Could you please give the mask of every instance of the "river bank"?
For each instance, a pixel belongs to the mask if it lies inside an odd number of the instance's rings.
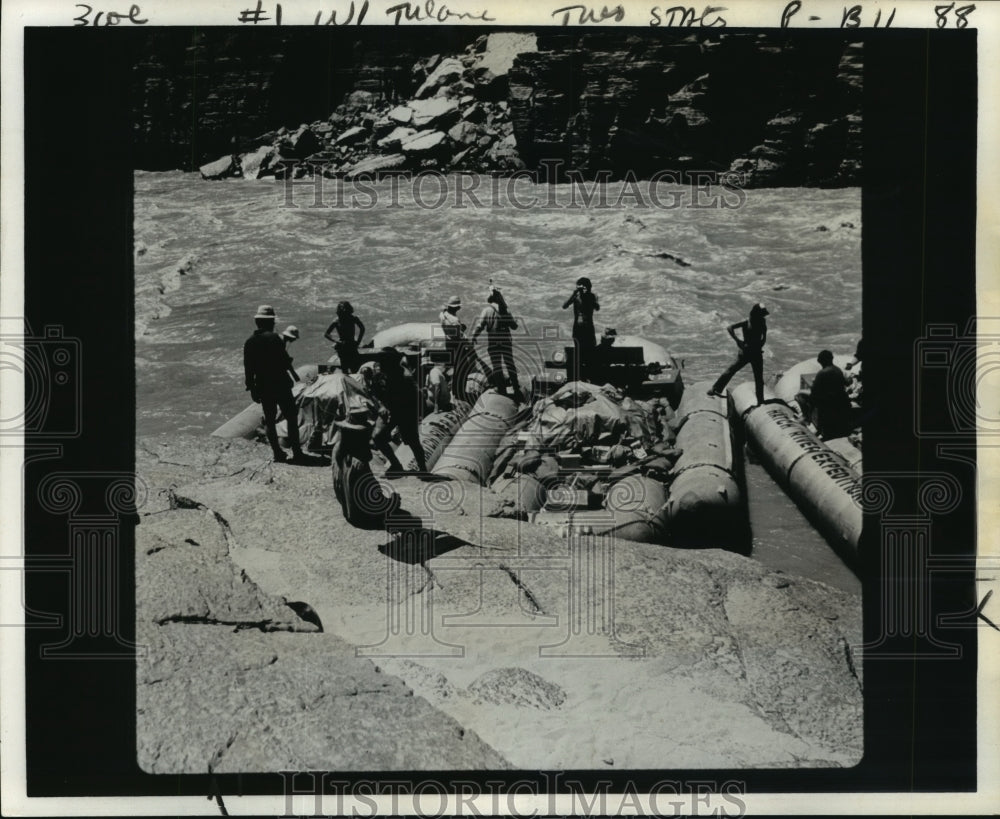
[[[139,667],[139,756],[143,768],[157,772],[300,769],[582,768],[850,766],[861,758],[862,675],[848,648],[861,642],[860,597],[717,550],[688,551],[644,544],[567,541],[546,529],[496,517],[502,506],[489,490],[459,492],[454,483],[423,483],[411,476],[394,482],[405,512],[396,537],[348,526],[333,499],[328,468],[272,464],[266,447],[248,442],[173,435],[139,439],[136,469],[147,491],[137,530],[138,639],[152,648]]]

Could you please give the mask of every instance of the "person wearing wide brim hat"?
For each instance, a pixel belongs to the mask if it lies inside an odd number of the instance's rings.
[[[450,355],[453,368],[452,390],[457,399],[467,401],[469,397],[466,392],[466,383],[471,373],[480,367],[480,363],[473,347],[465,335],[467,328],[460,320],[457,315],[462,306],[462,300],[457,296],[452,296],[439,316],[445,339],[445,345]]]
[[[734,375],[749,363],[752,368],[754,376],[757,404],[764,404],[763,357],[763,348],[766,341],[767,329],[765,318],[769,313],[764,303],[756,303],[750,310],[748,319],[731,325],[726,330],[736,343],[739,349],[736,361],[726,369],[707,393],[714,397],[722,397],[722,391]],[[737,337],[735,332],[739,328],[742,338]]]
[[[335,495],[340,503],[345,520],[360,528],[371,529],[384,527],[387,516],[396,511],[400,504],[399,496],[393,493],[387,497],[371,471],[370,426],[367,409],[355,409],[348,413],[347,419],[336,422],[338,432],[332,454],[333,483]]]
[[[299,412],[291,390],[292,378],[299,378],[292,367],[283,338],[274,332],[276,313],[273,305],[263,304],[258,307],[254,318],[257,328],[244,345],[245,388],[249,391],[254,402],[261,404],[267,440],[272,448],[274,460],[280,462],[288,461],[288,456],[280,446],[276,427],[279,408],[286,422],[288,442],[292,449],[294,459],[301,459],[303,454],[300,443],[298,422]]]
[[[295,325],[288,325],[280,335],[289,342],[297,341],[300,337],[300,333],[298,329]]]

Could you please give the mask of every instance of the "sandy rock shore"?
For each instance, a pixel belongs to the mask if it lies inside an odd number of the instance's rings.
[[[299,769],[378,770],[851,766],[862,756],[862,678],[849,648],[862,642],[860,598],[815,582],[772,571],[749,558],[717,550],[681,550],[622,541],[566,540],[547,528],[499,517],[504,505],[487,489],[407,477],[392,482],[403,503],[392,533],[354,529],[344,521],[332,493],[330,467],[272,464],[267,447],[240,440],[166,436],[138,441],[137,472],[149,491],[136,533],[137,639],[150,648],[138,672],[138,749],[142,768],[157,773]]]

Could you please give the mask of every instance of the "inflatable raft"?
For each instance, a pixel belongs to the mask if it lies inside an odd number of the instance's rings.
[[[725,398],[707,395],[712,382],[702,382],[685,392],[675,417],[676,440],[675,445],[682,453],[673,467],[666,510],[671,536],[671,546],[720,546],[749,554],[751,540],[742,469],[741,448],[734,446]]]
[[[775,397],[771,390],[765,390],[765,403],[757,406],[753,383],[743,383],[729,392],[735,418],[742,421],[746,436],[774,480],[782,486],[847,564],[853,568],[857,568],[858,546],[862,529],[861,476],[845,456],[824,443],[799,420],[791,409]]]
[[[785,371],[775,385],[774,390],[774,396],[787,404],[793,404],[796,394],[803,390],[807,390],[811,381],[810,377],[819,372],[821,368],[815,357],[814,357],[797,364]],[[854,360],[852,355],[836,354],[833,363],[842,370],[846,372],[847,365]]]
[[[480,396],[467,417],[444,449],[432,470],[433,474],[467,482],[485,485],[491,472],[499,443],[517,412],[517,406],[513,400],[491,391]]]
[[[241,438],[250,440],[256,437],[264,423],[261,405],[257,403],[252,403],[246,408],[212,432],[211,436],[225,438]],[[317,379],[319,368],[314,363],[295,368],[301,380],[292,390],[296,396],[305,389],[305,385]]]

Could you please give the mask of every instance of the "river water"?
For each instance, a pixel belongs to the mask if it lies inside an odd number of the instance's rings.
[[[462,316],[470,324],[482,305],[490,277],[500,286],[528,336],[545,354],[559,346],[550,334],[569,335],[571,314],[560,308],[579,276],[590,276],[601,305],[596,325],[651,338],[685,361],[685,383],[716,377],[736,353],[724,326],[745,316],[753,301],[764,301],[770,310],[765,378],[823,349],[851,352],[861,331],[861,190],[782,189],[698,192],[684,186],[605,184],[587,207],[576,188],[456,176],[423,178],[419,187],[386,181],[336,193],[334,180],[325,180],[318,204],[315,187],[264,181],[203,182],[197,173],[135,173],[135,245],[137,428],[139,435],[180,431],[205,435],[247,405],[240,353],[258,303],[274,304],[281,326],[296,323],[303,335],[292,349],[296,364],[325,361],[333,351],[322,335],[339,300],[349,299],[370,333],[406,321],[433,321],[450,295],[461,295],[465,304]]]

